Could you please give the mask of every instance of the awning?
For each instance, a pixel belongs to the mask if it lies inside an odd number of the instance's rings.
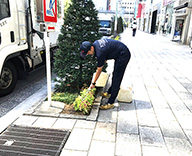
[[[176,7],[173,8],[177,10],[187,7],[188,7],[188,2],[185,3]]]

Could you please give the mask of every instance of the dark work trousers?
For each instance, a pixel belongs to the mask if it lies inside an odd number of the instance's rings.
[[[127,49],[123,50],[125,51],[121,51],[120,56],[116,59],[115,60],[114,69],[112,77],[112,82],[111,86],[108,90],[108,94],[111,94],[110,99],[109,97],[108,103],[113,104],[118,94],[120,87],[124,74],[126,68],[131,56],[130,51]]]
[[[134,37],[136,33],[136,29],[133,29],[133,35]]]

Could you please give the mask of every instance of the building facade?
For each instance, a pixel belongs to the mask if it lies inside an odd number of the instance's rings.
[[[184,44],[189,44],[189,43],[192,38],[192,0],[107,0],[99,1],[93,0],[97,6],[98,10],[109,10],[115,12],[124,19],[125,23],[126,22],[132,23],[133,18],[136,18],[138,27],[138,29],[149,33],[160,34],[164,36],[168,37],[173,41],[179,41]],[[101,7],[98,6],[103,6]]]
[[[92,0],[95,5],[96,9],[99,11],[104,11],[108,10],[107,7],[108,1],[110,0],[98,0],[100,1],[96,0]]]
[[[119,1],[118,4],[118,10],[120,14],[120,16],[122,16],[125,22],[132,22],[133,16],[134,16],[135,4],[135,0],[121,0],[123,1]]]
[[[107,11],[116,12],[117,10],[117,15],[122,17],[123,18],[125,22],[131,22],[133,18],[134,14],[135,6],[135,0],[104,0],[100,1],[96,0],[93,0],[94,3],[96,8],[99,12]]]
[[[154,1],[149,0],[143,1],[145,0],[136,0],[136,5],[135,10],[137,10],[135,14],[136,18],[137,18],[138,28],[143,31],[145,31],[149,33],[155,33],[161,34],[168,37],[172,40],[175,41],[179,41],[184,44],[189,44],[190,41],[192,37],[192,0],[152,0]]]
[[[185,44],[189,44],[189,42],[192,36],[192,4],[192,0],[179,0],[176,4],[175,2],[173,18],[173,22],[172,24],[173,28],[171,34],[172,40],[180,40],[181,42]]]

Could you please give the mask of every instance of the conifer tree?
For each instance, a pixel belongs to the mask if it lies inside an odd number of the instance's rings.
[[[97,64],[96,60],[94,56],[87,56],[85,60],[80,57],[80,44],[84,41],[88,41],[93,42],[101,37],[98,32],[99,30],[99,22],[97,18],[97,12],[93,3],[92,0],[71,0],[71,3],[65,14],[64,23],[61,29],[61,33],[58,39],[58,45],[59,47],[55,55],[54,70],[58,78],[57,80],[60,84],[56,87],[61,91],[80,90],[82,86],[86,83],[88,85],[90,84],[93,73],[96,71]]]
[[[114,34],[115,24],[115,15],[113,18],[112,24],[111,33]]]
[[[117,21],[117,32],[118,34],[123,32],[123,21],[122,17],[119,17]]]

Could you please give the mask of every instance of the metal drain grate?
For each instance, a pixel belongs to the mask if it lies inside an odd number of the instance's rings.
[[[49,129],[39,128],[29,127],[11,126],[5,131],[0,135],[0,156],[44,156],[42,155],[51,156],[58,156],[60,153],[69,136],[70,132],[68,131],[57,130],[53,129]]]

